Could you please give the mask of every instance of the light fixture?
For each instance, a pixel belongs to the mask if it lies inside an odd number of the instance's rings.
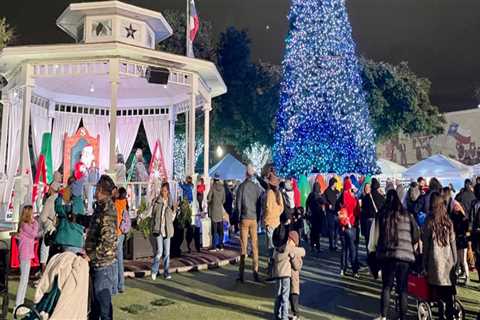
[[[91,82],[89,91],[92,93],[95,92],[95,88],[93,82]]]
[[[222,157],[224,152],[221,146],[218,146],[216,149],[216,154],[218,158],[221,158]]]

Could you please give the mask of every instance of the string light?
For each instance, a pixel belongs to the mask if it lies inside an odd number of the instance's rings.
[[[286,49],[283,64],[283,77],[275,137],[274,161],[279,174],[297,176],[310,173],[313,167],[323,172],[371,174],[377,172],[374,132],[369,122],[369,114],[362,86],[352,33],[344,0],[293,0],[289,15],[290,29],[285,41]]]

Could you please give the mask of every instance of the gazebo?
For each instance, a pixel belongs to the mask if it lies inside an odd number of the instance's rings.
[[[65,152],[64,139],[76,134],[87,135],[98,140],[96,164],[101,172],[113,173],[118,152],[127,156],[132,149],[140,123],[143,122],[151,152],[159,146],[162,152],[168,177],[172,178],[174,133],[177,115],[185,113],[187,121],[186,130],[187,135],[186,174],[194,174],[195,132],[195,118],[198,112],[204,112],[204,174],[208,178],[209,148],[209,115],[212,99],[225,93],[227,89],[215,65],[211,62],[155,50],[156,44],[171,36],[173,31],[161,13],[116,1],[70,4],[57,20],[57,25],[75,40],[75,44],[40,45],[7,47],[0,54],[0,72],[8,82],[2,89],[2,115],[0,149],[0,200],[2,204],[0,220],[4,220],[14,190],[14,212],[23,203],[32,185],[31,164],[40,155],[43,133],[51,133],[51,155],[54,171],[62,166]],[[30,135],[34,155],[29,154],[29,141]],[[81,120],[85,130],[76,133]]]

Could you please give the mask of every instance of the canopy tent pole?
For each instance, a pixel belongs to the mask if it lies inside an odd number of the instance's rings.
[[[111,98],[110,119],[110,123],[109,156],[109,172],[112,176],[115,171],[116,161],[116,141],[117,113],[119,77],[119,59],[111,59],[109,62],[109,72],[111,87]]]
[[[172,105],[169,110],[170,114],[169,125],[169,147],[168,149],[171,156],[169,160],[168,167],[168,171],[169,179],[173,179],[174,175],[174,157],[175,135],[175,126],[177,118],[176,112],[176,108]]]

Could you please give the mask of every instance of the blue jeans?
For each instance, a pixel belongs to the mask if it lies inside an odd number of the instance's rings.
[[[338,216],[336,212],[329,210],[327,212],[327,225],[329,241],[329,249],[333,249],[337,247],[337,243],[339,231],[339,227]]]
[[[91,319],[94,320],[100,319],[103,320],[109,320],[113,319],[112,296],[112,291],[116,281],[115,276],[116,262],[108,266],[99,268],[94,268],[92,273],[93,281],[93,304],[91,314]]]
[[[170,242],[171,238],[165,238],[161,236],[157,236],[159,237],[155,237],[156,245],[156,252],[154,252],[154,255],[152,267],[152,274],[156,274],[159,272],[160,260],[163,255],[163,264],[164,276],[168,275],[170,256]]]
[[[31,265],[30,266],[31,260],[21,260],[20,263],[20,267],[21,275],[16,297],[16,307],[17,307],[25,302],[24,301],[28,286],[29,277]]]
[[[347,264],[347,259],[350,258],[350,262],[352,267],[353,274],[358,272],[358,265],[356,245],[355,244],[357,233],[356,227],[352,227],[341,232],[341,241],[342,245],[341,254],[341,270],[346,271],[348,263]]]
[[[274,264],[273,257],[274,250],[273,237],[274,230],[272,227],[268,226],[267,228],[266,226],[266,245],[268,252],[268,273],[269,277],[271,277],[273,273],[273,268]]]
[[[290,283],[290,278],[288,277],[277,279],[277,296],[275,301],[274,312],[274,319],[279,320],[288,320],[289,310]]]
[[[124,268],[123,249],[125,237],[125,236],[126,235],[122,234],[118,236],[117,245],[117,250],[116,254],[117,258],[117,290],[119,291],[123,291],[124,289]]]

